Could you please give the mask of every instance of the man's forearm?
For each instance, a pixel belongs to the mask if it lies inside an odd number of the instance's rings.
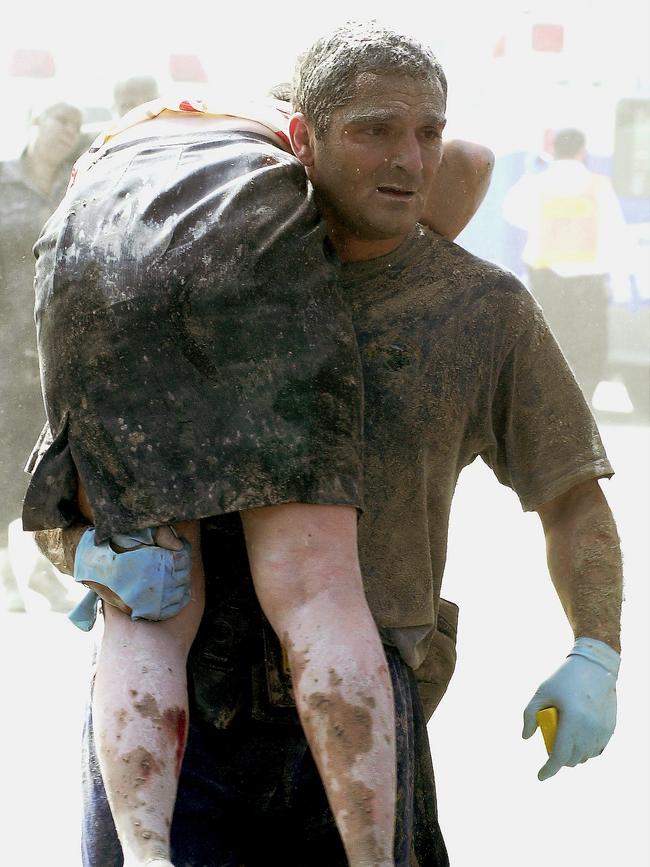
[[[73,575],[75,552],[80,539],[88,525],[79,523],[64,529],[59,528],[55,529],[36,531],[34,535],[35,542],[42,553],[59,571],[69,575]]]
[[[460,140],[451,140],[444,143],[442,161],[435,178],[421,222],[449,240],[454,240],[471,220],[487,193],[494,164],[494,155],[489,149],[481,145]]]
[[[593,480],[576,486],[567,493],[539,509],[546,537],[548,566],[555,587],[575,636],[587,636],[604,642],[620,652],[620,619],[623,589],[622,562],[619,537],[613,516],[597,481]]]

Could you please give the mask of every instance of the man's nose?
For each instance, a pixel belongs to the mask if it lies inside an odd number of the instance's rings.
[[[423,169],[423,162],[421,145],[416,134],[406,134],[400,138],[397,147],[390,162],[393,167],[402,169],[410,174],[414,175],[420,173]]]

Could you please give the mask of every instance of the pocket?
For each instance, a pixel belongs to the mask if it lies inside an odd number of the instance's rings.
[[[427,723],[445,694],[454,672],[457,659],[456,643],[459,609],[456,604],[448,600],[440,599],[436,626],[427,655],[421,665],[414,672],[424,710]]]
[[[295,725],[299,724],[293,693],[291,677],[286,654],[268,621],[263,617],[261,628],[260,654],[252,668],[252,698],[251,715],[254,720],[277,724]]]
[[[188,668],[190,693],[199,716],[217,729],[226,729],[242,707],[250,670],[250,618],[244,610],[236,606],[224,603],[217,612],[208,611],[190,652],[190,661]]]
[[[459,608],[457,604],[440,597],[437,619],[437,630],[441,632],[449,638],[456,644],[459,612]]]

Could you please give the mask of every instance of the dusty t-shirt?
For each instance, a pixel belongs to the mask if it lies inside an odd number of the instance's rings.
[[[421,661],[436,614],[445,561],[450,507],[460,471],[480,455],[493,470],[499,481],[515,490],[525,510],[533,510],[582,481],[613,474],[592,416],[534,298],[513,275],[426,230],[418,229],[393,253],[374,260],[343,265],[341,285],[351,298],[364,375],[365,511],[360,521],[360,559],[370,606],[385,635],[391,637],[412,665]]]
[[[110,147],[75,181],[36,244],[36,316],[44,398],[52,437],[34,470],[22,513],[26,530],[63,526],[75,517],[76,467],[93,508],[98,539],[136,528],[215,515],[284,502],[361,504],[362,392],[360,361],[348,303],[337,287],[338,265],[325,245],[325,234],[301,163],[260,134],[234,130],[184,131],[175,136],[146,137]]]

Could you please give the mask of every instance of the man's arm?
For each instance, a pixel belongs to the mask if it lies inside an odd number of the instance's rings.
[[[602,753],[614,730],[616,721],[616,684],[620,663],[620,616],[622,600],[622,567],[619,540],[614,520],[597,480],[591,480],[576,485],[562,495],[538,509],[546,537],[549,570],[575,637],[575,643],[563,665],[540,686],[524,711],[523,738],[531,737],[538,725],[537,713],[546,708],[556,707],[559,717],[557,733],[549,758],[537,775],[540,780],[548,779],[564,766],[572,767]]]
[[[433,187],[421,222],[449,240],[454,240],[466,226],[475,214],[487,193],[494,165],[494,154],[488,148],[478,144],[455,139],[444,143],[442,161],[435,178]]]
[[[591,480],[574,486],[567,492],[539,508],[538,511],[545,533],[549,571],[575,637],[586,636],[602,641],[620,653],[620,619],[623,587],[621,551],[616,525],[608,504],[597,480]]]

